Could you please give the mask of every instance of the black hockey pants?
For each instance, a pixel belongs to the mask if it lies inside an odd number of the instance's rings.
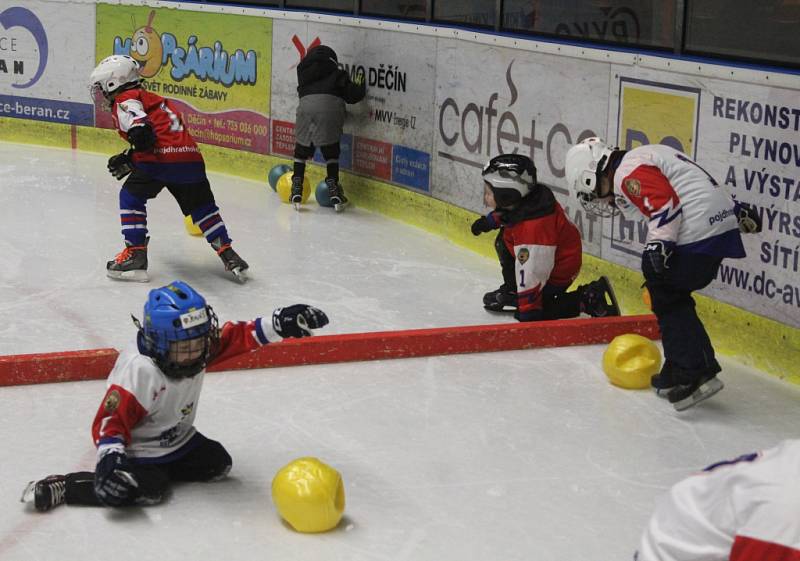
[[[653,311],[656,316],[661,331],[665,362],[669,361],[673,368],[676,378],[682,383],[688,383],[708,374],[714,374],[722,370],[715,358],[715,353],[708,335],[696,312],[694,300],[691,293],[708,286],[715,277],[723,258],[699,254],[681,254],[676,252],[670,258],[663,275],[657,276],[645,276],[646,282],[651,298]]]
[[[136,478],[139,485],[137,494],[131,497],[127,505],[140,504],[154,504],[160,502],[173,481],[194,482],[207,481],[226,475],[232,464],[231,456],[220,443],[207,438],[200,433],[196,433],[186,446],[189,450],[175,460],[164,463],[138,463],[135,459],[131,459],[132,466],[130,470]],[[77,472],[66,475],[66,504],[80,505],[101,506],[94,492],[94,472]]]

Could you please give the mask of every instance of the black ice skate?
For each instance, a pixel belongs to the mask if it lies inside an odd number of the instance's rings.
[[[126,247],[112,260],[107,262],[107,277],[117,280],[140,282],[148,282],[149,278],[147,272],[148,265],[147,254],[147,248],[150,238],[146,238],[143,245],[136,246],[125,240]]]
[[[250,266],[233,250],[230,244],[222,244],[220,237],[211,242],[212,247],[217,253],[225,266],[225,269],[233,274],[236,280],[242,284],[246,282],[248,278],[246,272]]]
[[[342,186],[334,178],[326,178],[326,183],[328,190],[330,201],[337,213],[343,211],[349,202],[344,193]]]
[[[483,298],[484,307],[487,311],[494,312],[516,312],[518,308],[517,292],[505,284],[494,291],[486,293]]]
[[[585,313],[593,317],[607,317],[620,315],[620,310],[612,287],[607,277],[603,276],[596,280],[582,286],[581,303],[581,312]]]
[[[62,475],[51,475],[41,480],[29,482],[22,494],[20,501],[27,503],[33,501],[35,509],[41,512],[45,512],[65,502],[66,478]]]
[[[698,379],[688,383],[676,385],[667,395],[670,402],[677,411],[683,411],[711,397],[724,388],[724,384],[716,377],[716,373],[710,373],[704,375]]]
[[[292,176],[292,185],[291,190],[290,201],[296,210],[300,211],[299,210],[302,203],[303,195],[303,178],[296,176]]]

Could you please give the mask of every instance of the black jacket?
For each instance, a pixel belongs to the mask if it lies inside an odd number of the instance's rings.
[[[357,103],[364,98],[366,91],[365,83],[358,85],[354,84],[347,73],[339,68],[336,54],[331,48],[324,45],[319,45],[309,51],[297,66],[298,86],[297,90],[300,98],[312,94],[328,94],[342,98],[347,103]]]
[[[535,188],[518,202],[513,209],[496,209],[498,219],[501,225],[510,225],[530,219],[537,218],[551,214],[555,211],[556,200],[550,188],[542,184],[538,183]]]

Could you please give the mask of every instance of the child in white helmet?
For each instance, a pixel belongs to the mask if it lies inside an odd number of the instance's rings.
[[[231,247],[231,241],[208,181],[202,155],[170,101],[143,88],[138,63],[130,56],[112,55],[100,62],[89,77],[92,97],[111,109],[112,118],[120,136],[130,144],[131,148],[109,159],[108,170],[117,179],[127,178],[119,192],[120,216],[125,249],[107,264],[107,276],[117,280],[145,282],[149,280],[147,273],[148,259],[147,201],[157,196],[165,186],[178,202],[184,215],[189,216],[221,259],[226,269],[240,282],[245,282],[248,265]]]
[[[658,393],[665,395],[677,410],[683,410],[712,396],[723,388],[723,384],[716,376],[721,370],[709,337],[696,312],[692,292],[706,287],[715,278],[723,258],[743,258],[745,253],[740,234],[761,231],[761,220],[752,207],[733,200],[711,175],[685,154],[667,145],[643,145],[628,151],[609,147],[599,138],[591,137],[571,147],[567,153],[565,170],[568,185],[588,212],[605,216],[620,211],[632,218],[638,215],[648,221],[648,231],[641,266],[661,332],[665,360],[660,373],[652,378],[651,384]]]

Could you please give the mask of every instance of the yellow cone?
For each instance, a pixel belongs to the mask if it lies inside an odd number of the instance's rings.
[[[642,389],[650,387],[650,377],[659,371],[661,363],[661,354],[659,348],[650,340],[640,335],[634,334],[625,334],[616,337],[611,341],[603,355],[603,370],[612,384],[627,389]]]
[[[193,220],[191,215],[186,215],[184,219],[185,226],[188,234],[192,236],[201,236],[202,232],[198,226],[194,224]]]
[[[293,461],[278,471],[272,482],[272,497],[279,513],[296,531],[307,533],[325,532],[337,526],[342,517],[345,505],[344,487],[341,476],[338,471],[314,457],[303,457]]]

